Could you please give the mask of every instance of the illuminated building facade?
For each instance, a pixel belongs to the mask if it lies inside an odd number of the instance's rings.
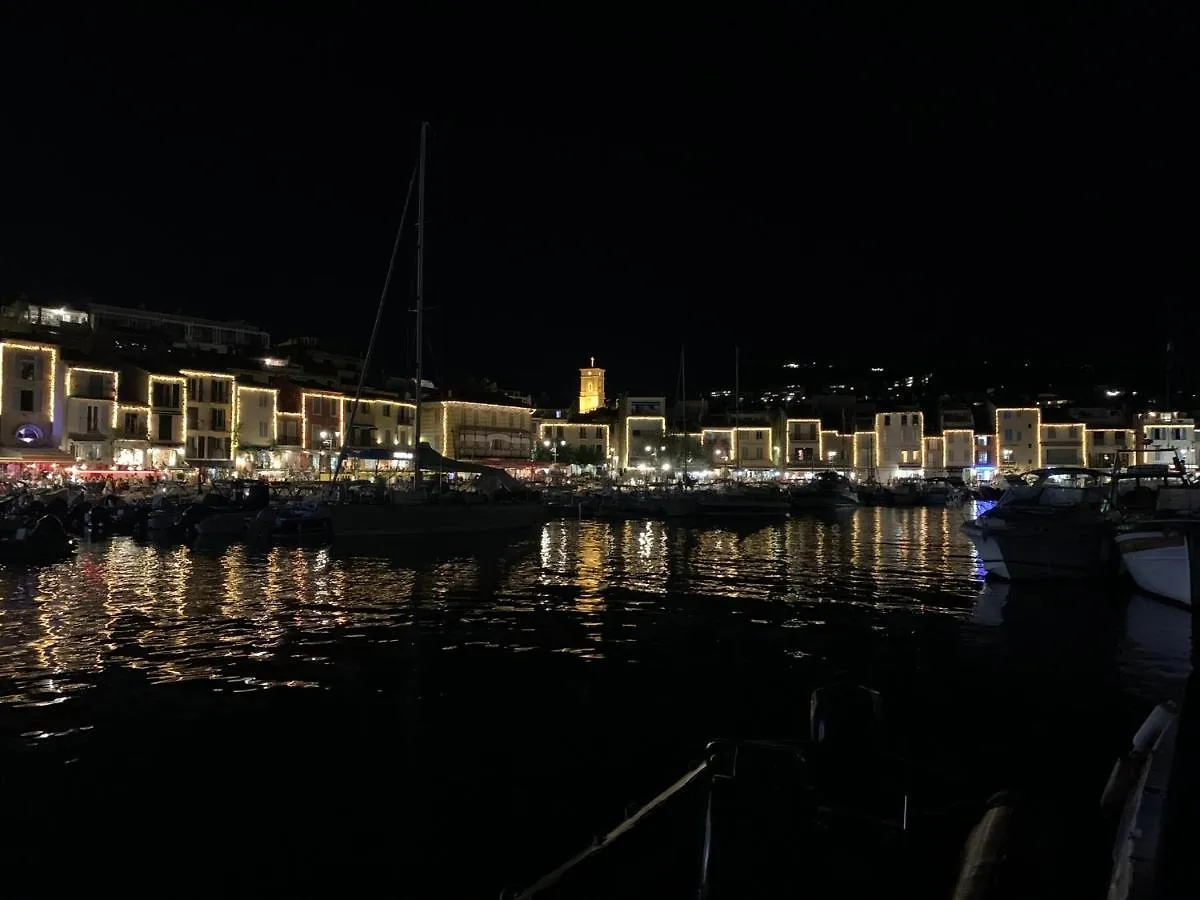
[[[494,460],[501,466],[518,461],[526,462],[532,458],[533,442],[532,407],[449,399],[424,403],[422,408],[421,441],[429,443],[433,449],[449,458],[481,461]]]
[[[1139,428],[1142,447],[1137,461],[1141,463],[1156,463],[1173,465],[1177,456],[1189,470],[1198,465],[1195,419],[1183,412],[1148,412],[1139,416]]]
[[[595,359],[591,358],[589,367],[580,369],[580,385],[578,409],[579,414],[587,414],[605,406],[605,370],[594,366]]]
[[[147,436],[150,429],[150,419],[151,409],[147,404],[121,402],[117,404],[117,422],[112,443],[112,464],[124,468],[144,469],[149,466],[150,446]]]
[[[118,400],[120,378],[117,370],[75,366],[66,366],[64,387],[66,450],[74,460],[91,464],[112,464],[114,454],[114,440],[122,424],[119,419]]]
[[[706,461],[714,468],[720,469],[732,467],[734,458],[734,428],[705,428],[700,433],[700,441],[703,455]]]
[[[238,468],[251,470],[275,468],[271,456],[278,443],[278,390],[273,388],[238,384],[234,386],[235,398],[234,421],[235,461]]]
[[[811,468],[822,465],[821,444],[821,423],[819,419],[787,419],[785,422],[786,434],[785,448],[787,468],[797,469]]]
[[[903,410],[875,414],[875,464],[878,478],[882,483],[897,478],[920,476],[925,468],[925,452],[923,414],[915,410]]]
[[[825,467],[837,470],[851,470],[854,456],[854,438],[852,434],[843,434],[835,430],[821,430],[820,456]]]
[[[944,428],[942,436],[942,467],[948,474],[957,475],[965,469],[971,469],[976,463],[976,446],[974,428]]]
[[[1086,441],[1086,467],[1110,470],[1114,464],[1122,467],[1137,462],[1137,453],[1139,446],[1136,430],[1123,428],[1090,428],[1085,431]]]
[[[1042,466],[1085,466],[1087,457],[1086,426],[1082,423],[1042,423],[1039,428],[1039,438]]]
[[[187,405],[187,378],[182,376],[151,373],[145,375],[144,397],[147,401],[147,465],[157,468],[173,468],[183,466],[185,461],[184,452],[187,435],[185,410]]]
[[[59,464],[72,461],[70,456],[58,449],[62,440],[62,380],[64,371],[59,359],[59,351],[56,345],[7,340],[0,342],[0,464]]]
[[[929,474],[940,474],[946,472],[945,453],[945,437],[940,435],[928,435],[923,438],[924,446],[925,471]]]
[[[208,467],[227,467],[232,464],[234,445],[235,389],[236,385],[234,376],[217,372],[181,369],[180,374],[186,378],[186,439],[184,443],[186,457],[189,462],[201,463]]]
[[[999,408],[995,410],[994,429],[998,467],[1004,471],[1025,471],[1042,467],[1041,444],[1041,411],[1038,407],[1026,408]]]
[[[611,427],[605,423],[586,423],[550,420],[541,422],[538,427],[538,437],[539,445],[546,449],[560,448],[559,452],[568,451],[568,457],[573,455],[571,451],[584,451],[584,458],[597,460],[596,465],[607,464],[611,453]]]

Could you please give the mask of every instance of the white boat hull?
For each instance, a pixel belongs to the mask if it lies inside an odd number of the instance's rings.
[[[1187,606],[1191,605],[1190,571],[1186,540],[1182,533],[1168,533],[1161,530],[1128,531],[1117,536],[1117,545],[1129,574],[1140,589]]]
[[[981,519],[966,522],[961,529],[973,543],[987,573],[1011,581],[1055,579],[1080,579],[1098,577],[1114,571],[1114,554],[1111,535],[1105,523],[1044,523],[1028,522],[1013,528],[1005,523]]]

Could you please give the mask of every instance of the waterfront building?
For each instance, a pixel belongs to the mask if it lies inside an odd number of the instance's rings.
[[[31,465],[45,467],[72,463],[74,457],[62,450],[64,417],[63,386],[64,367],[60,363],[59,347],[55,345],[12,340],[0,341],[0,464],[16,467]]]
[[[233,463],[233,436],[235,377],[227,373],[186,369],[179,369],[180,374],[185,377],[186,428],[184,445],[186,458],[189,463],[200,468],[213,469],[230,468]]]
[[[1003,471],[1025,471],[1042,467],[1041,438],[1041,411],[1038,407],[1010,408],[996,408],[994,415],[995,455],[999,469]]]
[[[527,463],[532,457],[533,440],[532,425],[533,408],[500,398],[490,402],[448,398],[441,400],[431,400],[423,404],[419,440],[429,443],[434,450],[449,458],[474,461],[512,469],[516,463]]]
[[[740,425],[734,429],[733,450],[734,468],[750,470],[772,470],[776,464],[771,425],[765,423],[760,425]]]
[[[1128,428],[1089,428],[1085,430],[1086,450],[1086,466],[1101,469],[1110,469],[1115,465],[1122,467],[1138,462],[1136,452],[1139,448],[1136,429]]]
[[[707,462],[712,468],[719,469],[730,468],[733,464],[734,428],[703,428],[699,433],[699,438],[703,460]]]
[[[1082,422],[1042,422],[1039,429],[1039,437],[1042,466],[1084,466],[1087,460],[1086,427]]]
[[[942,435],[942,468],[949,475],[957,476],[977,464],[975,433],[973,427],[944,428]]]
[[[183,467],[185,463],[187,387],[186,376],[142,371],[138,380],[138,400],[148,406],[145,463],[150,467],[163,469]]]
[[[927,475],[946,475],[945,446],[945,435],[927,435],[923,437],[924,447],[924,470]]]
[[[657,469],[659,465],[659,458],[667,449],[667,428],[665,415],[647,415],[627,415],[622,418],[622,436],[621,457],[623,469]]]
[[[581,460],[584,465],[609,465],[611,450],[611,428],[608,423],[594,422],[542,420],[538,426],[537,446],[554,453],[557,447],[557,455],[564,459]]]
[[[855,456],[854,441],[854,435],[842,433],[832,429],[825,429],[820,432],[820,457],[823,465],[827,468],[837,470],[849,470],[853,468],[853,461]]]
[[[278,388],[241,384],[235,384],[235,462],[238,470],[270,470],[276,468],[272,456],[278,445]]]
[[[148,439],[151,429],[151,407],[144,403],[128,402],[123,399],[117,403],[117,419],[112,442],[112,465],[124,468],[143,469],[149,467],[150,443]]]
[[[923,475],[924,466],[924,451],[923,414],[916,410],[899,410],[891,412],[877,413],[875,417],[875,465],[878,479],[885,483],[894,479]]]
[[[821,449],[821,420],[816,418],[787,418],[785,422],[785,439],[786,467],[790,469],[803,469],[812,468],[823,464]]]
[[[868,480],[877,476],[875,464],[875,442],[876,434],[874,430],[856,430],[852,437],[852,445],[853,465],[856,472],[860,477]]]
[[[110,465],[114,462],[114,442],[121,426],[119,406],[120,371],[79,365],[66,365],[64,383],[65,410],[64,449],[75,461],[95,467]]]
[[[1172,465],[1177,457],[1189,469],[1197,468],[1196,420],[1186,413],[1174,411],[1163,412],[1149,411],[1138,417],[1141,440],[1141,451],[1137,461],[1141,463],[1158,463]]]

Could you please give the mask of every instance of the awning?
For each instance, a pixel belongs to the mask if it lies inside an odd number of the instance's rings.
[[[0,464],[33,464],[37,463],[69,465],[75,464],[76,458],[73,454],[53,448],[15,448],[0,448]]]

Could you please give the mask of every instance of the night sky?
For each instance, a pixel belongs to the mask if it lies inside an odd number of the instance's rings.
[[[435,380],[475,374],[533,391],[595,357],[609,368],[609,391],[671,392],[685,343],[690,380],[699,386],[731,381],[735,341],[745,357],[926,358],[1006,339],[1035,357],[1065,343],[1086,354],[1115,333],[1111,313],[1138,311],[1181,322],[1175,349],[1186,354],[1195,327],[1195,164],[1189,150],[1191,67],[1181,23],[1107,13],[1078,18],[965,18],[899,13],[701,21],[693,11],[667,20],[595,6],[589,19],[519,22],[464,12],[453,18],[238,18],[203,12],[151,18],[82,18],[66,7],[38,20],[7,12],[0,31],[1,293],[70,301],[84,298],[260,322],[277,337],[313,333],[360,351],[365,344],[416,151],[419,121],[431,120],[427,273],[430,365]],[[413,245],[409,235],[389,310],[384,352],[407,359]],[[1124,354],[1142,352],[1128,327],[1118,327]]]

